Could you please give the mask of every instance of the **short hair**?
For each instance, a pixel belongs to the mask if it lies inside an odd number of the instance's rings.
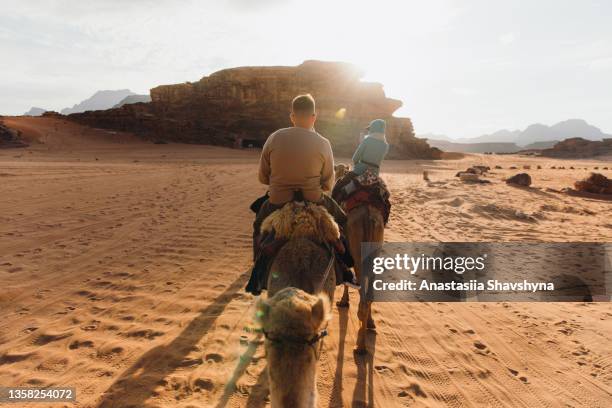
[[[305,115],[313,115],[315,112],[315,101],[311,94],[305,94],[303,95],[299,95],[294,98],[292,102],[292,112],[296,114]]]

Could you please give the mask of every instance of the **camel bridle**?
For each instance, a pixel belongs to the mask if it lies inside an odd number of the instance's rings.
[[[270,341],[274,343],[287,343],[292,344],[313,346],[323,338],[328,335],[327,329],[323,329],[312,337],[308,339],[303,337],[296,336],[292,336],[284,335],[276,337],[273,336],[269,333],[264,330],[263,333],[265,338]]]
[[[306,338],[297,336],[282,335],[277,337],[273,336],[269,333],[264,330],[262,331],[266,339],[272,343],[278,345],[303,346],[307,346],[312,347],[315,354],[316,359],[320,358],[319,357],[320,351],[317,350],[317,345],[322,339],[328,335],[328,331],[325,328],[310,338]]]

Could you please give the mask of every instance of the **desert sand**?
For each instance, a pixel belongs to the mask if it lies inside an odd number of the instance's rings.
[[[257,150],[233,150],[207,146],[145,144],[131,135],[88,128],[50,118],[4,118],[6,125],[21,129],[31,144],[30,148],[0,150],[0,386],[74,386],[77,390],[77,404],[24,404],[20,406],[135,407],[260,407],[268,405],[262,336],[252,330],[255,298],[243,291],[250,265],[251,201],[266,190],[256,182]],[[353,355],[358,324],[354,302],[349,309],[335,310],[319,363],[319,401],[321,407],[477,406],[492,407],[608,407],[612,405],[612,306],[608,303],[497,303],[467,304],[445,303],[389,303],[373,305],[378,334],[369,336],[369,356]],[[504,155],[471,155],[459,160],[385,162],[382,173],[392,192],[393,211],[386,235],[386,241],[612,241],[612,203],[554,193],[588,174],[595,167],[612,166],[611,160],[562,160]],[[463,184],[453,175],[474,164],[504,167],[487,175],[490,184]],[[502,179],[520,172],[523,165],[531,165],[532,188],[506,186]],[[430,183],[423,181],[422,171],[428,171]],[[612,170],[598,170],[612,178]]]

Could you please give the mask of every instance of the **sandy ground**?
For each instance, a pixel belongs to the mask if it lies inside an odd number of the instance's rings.
[[[75,386],[78,403],[51,406],[108,407],[259,407],[269,405],[262,338],[250,331],[255,298],[243,292],[250,260],[250,227],[253,217],[247,205],[265,189],[256,183],[257,151],[239,151],[201,146],[145,144],[128,135],[90,129],[51,119],[6,119],[7,124],[21,128],[33,143],[29,149],[0,150],[0,386]],[[355,303],[349,310],[335,310],[319,365],[320,407],[365,406],[612,407],[612,305],[604,304],[489,303],[485,304],[415,303],[386,303],[373,306],[379,330],[369,337],[370,356],[353,356],[357,324]],[[611,161],[564,161],[547,159],[476,155],[453,161],[386,162],[382,173],[392,191],[393,211],[385,239],[393,241],[612,241],[612,205],[608,202],[566,196],[545,190],[565,188],[597,166],[611,166]],[[472,164],[502,165],[503,169],[493,171],[488,185],[465,185],[456,180],[453,173]],[[501,179],[518,171],[507,167],[532,165],[533,189],[510,188]],[[432,183],[423,182],[422,171],[428,170]],[[567,170],[549,170],[553,166],[565,166]],[[21,406],[48,406],[40,403]]]

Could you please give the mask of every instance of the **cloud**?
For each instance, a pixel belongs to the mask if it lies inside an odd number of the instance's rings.
[[[286,5],[291,1],[287,0],[229,0],[228,3],[235,8],[237,8],[246,11],[255,11],[275,6]]]
[[[587,63],[587,67],[592,71],[601,71],[612,70],[612,56],[608,57],[597,58],[592,60]]]
[[[508,32],[508,33],[503,34],[498,38],[500,43],[503,45],[509,45],[513,43],[517,40],[518,36],[516,33],[512,32]]]
[[[461,96],[472,96],[476,94],[477,92],[475,89],[466,87],[455,87],[450,90],[454,93]]]

